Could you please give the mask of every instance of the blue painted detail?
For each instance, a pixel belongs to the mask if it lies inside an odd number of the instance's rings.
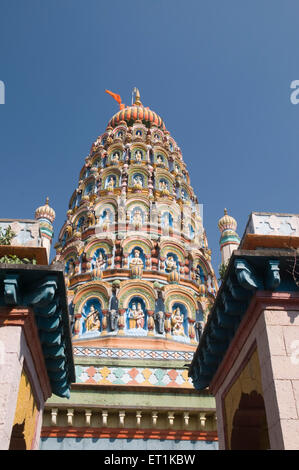
[[[58,310],[59,300],[56,298],[47,305],[43,306],[43,308],[38,308],[36,309],[39,316],[47,318],[51,318],[54,316],[56,317],[58,314]]]
[[[258,279],[249,263],[244,260],[237,259],[236,261],[235,259],[235,270],[237,277],[238,280],[242,287],[249,290],[255,290],[259,288],[262,289],[263,287],[262,281]]]
[[[239,302],[233,299],[229,292],[225,290],[223,290],[221,294],[221,298],[223,303],[224,308],[224,312],[229,315],[237,315],[237,316],[241,315],[244,310],[244,301],[243,303]]]
[[[203,369],[201,370],[205,370],[205,367],[208,366],[209,368],[215,367],[213,366],[218,365],[219,359],[218,355],[214,354],[212,354],[206,347],[202,352],[202,357],[203,359],[200,366],[201,368],[203,365]],[[210,370],[212,369],[210,369],[205,373],[209,373],[210,375]]]
[[[61,385],[57,382],[53,381],[51,381],[51,385],[53,393],[63,398],[70,398],[70,390],[69,385],[65,384]]]
[[[40,443],[40,450],[105,450],[106,452],[117,451],[123,452],[132,450],[153,451],[173,451],[174,454],[183,451],[218,450],[218,441],[191,440],[167,439],[121,439],[101,438],[97,439],[93,438],[81,438],[83,439],[65,437],[61,438],[53,437],[42,437]]]
[[[281,279],[280,278],[279,261],[277,260],[268,260],[267,263],[267,267],[265,283],[267,289],[272,290],[273,290],[277,289],[280,284]]]
[[[59,371],[49,371],[48,374],[50,379],[56,382],[58,382],[62,380],[65,380],[67,376],[67,374],[66,370],[61,370]]]
[[[45,358],[46,366],[48,371],[55,371],[64,370],[66,366],[66,362],[65,358],[62,357],[54,359],[50,357],[49,358]]]
[[[96,298],[89,298],[85,303],[82,309],[81,326],[79,335],[88,334],[88,331],[86,330],[86,326],[85,322],[87,317],[91,314],[91,308],[93,307],[95,311],[96,313],[97,311],[97,318],[100,320],[101,326],[103,317],[102,313],[102,309],[100,301]],[[98,331],[90,332],[91,333],[96,333],[98,334],[100,330],[96,330]]]
[[[217,361],[221,362],[247,310],[251,300],[256,291],[265,289],[288,292],[298,292],[298,288],[290,270],[290,255],[286,254],[275,257],[264,254],[249,254],[245,250],[241,257],[237,251],[233,253],[223,282],[218,293],[205,328],[201,336],[198,348],[194,355],[189,371],[189,375],[196,389],[201,390],[209,386],[217,367]]]
[[[24,298],[24,302],[28,305],[33,305],[39,307],[47,306],[54,298],[57,287],[57,283],[54,278],[49,277],[44,281],[42,281],[32,288],[31,292],[25,294]]]
[[[39,329],[45,332],[52,332],[57,330],[60,325],[61,317],[61,315],[55,315],[55,317],[54,318],[50,317],[45,317],[37,316],[36,321],[37,319],[37,325]]]
[[[4,282],[4,301],[6,305],[17,305],[18,303],[18,280],[19,276],[17,275],[7,275],[3,282]]]
[[[43,344],[42,347],[45,359],[46,358],[65,358],[65,352],[63,346],[58,345],[50,346],[52,347]]]
[[[42,345],[49,346],[49,347],[56,346],[60,346],[62,342],[61,336],[61,332],[58,330],[57,330],[54,332],[42,331],[40,334],[40,338]]]
[[[236,300],[244,300],[249,298],[250,296],[250,292],[242,287],[235,281],[230,277],[228,277],[226,283],[227,286],[231,293],[232,297]]]
[[[218,318],[218,323],[221,328],[226,328],[230,329],[236,327],[234,326],[238,323],[239,317],[237,316],[227,315],[222,308],[217,308],[216,312],[217,320]]]
[[[212,340],[214,339],[209,336],[209,337],[207,337],[206,342],[207,350],[211,352],[213,354],[217,356],[220,356],[226,351],[227,347],[227,341],[223,342]]]
[[[40,266],[23,267],[14,265],[1,269],[0,284],[0,305],[19,305],[31,307],[33,310],[47,370],[50,381],[52,392],[62,397],[69,396],[70,383],[75,382],[75,376],[67,301],[65,287],[63,269]]]

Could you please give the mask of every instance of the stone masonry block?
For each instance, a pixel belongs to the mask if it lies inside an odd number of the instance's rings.
[[[275,387],[279,409],[279,413],[280,419],[299,419],[297,411],[293,388],[291,380],[275,380]]]
[[[269,325],[281,325],[290,326],[288,325],[298,326],[299,324],[299,310],[285,311],[287,310],[265,310],[265,314],[266,324]]]
[[[287,450],[299,450],[299,438],[298,440],[299,432],[299,419],[297,420],[293,420],[287,419],[289,420],[282,420],[281,423],[282,435],[283,433],[284,449]]]

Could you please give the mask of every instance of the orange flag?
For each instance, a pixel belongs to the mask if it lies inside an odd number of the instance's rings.
[[[120,95],[119,95],[108,90],[105,90],[105,92],[109,94],[119,103],[120,107],[120,109],[123,109],[124,108],[124,104],[121,103],[121,99]]]

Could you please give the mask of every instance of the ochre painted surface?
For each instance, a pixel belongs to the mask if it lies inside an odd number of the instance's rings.
[[[231,447],[231,439],[234,417],[239,405],[242,393],[249,394],[254,391],[263,396],[260,366],[257,349],[255,349],[250,358],[240,373],[227,392],[224,401],[224,410],[226,426],[225,427],[225,431],[227,438],[227,443],[229,450]]]
[[[23,433],[26,444],[26,449],[29,450],[31,449],[35,433],[37,421],[38,414],[38,410],[37,405],[35,400],[30,382],[23,368],[20,382],[17,403],[14,421],[14,425],[17,424],[22,425],[24,422],[24,429]]]

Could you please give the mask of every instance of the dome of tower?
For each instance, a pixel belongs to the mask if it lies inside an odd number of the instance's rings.
[[[54,222],[56,215],[54,209],[49,206],[49,199],[47,196],[45,205],[38,207],[35,212],[35,218],[38,219],[44,218],[49,220],[52,224]]]
[[[235,219],[227,214],[227,209],[224,209],[224,216],[220,218],[219,222],[218,223],[218,227],[220,231],[221,232],[223,232],[225,230],[230,230],[235,231],[237,227],[237,223]]]
[[[144,107],[141,102],[139,92],[137,89],[136,99],[135,97],[135,103],[130,106],[127,106],[116,113],[111,119],[108,124],[108,126],[113,128],[117,126],[122,121],[126,121],[129,125],[138,120],[148,127],[152,125],[157,127],[165,131],[166,129],[165,125],[162,119],[158,114],[153,111],[148,108],[150,107]]]

